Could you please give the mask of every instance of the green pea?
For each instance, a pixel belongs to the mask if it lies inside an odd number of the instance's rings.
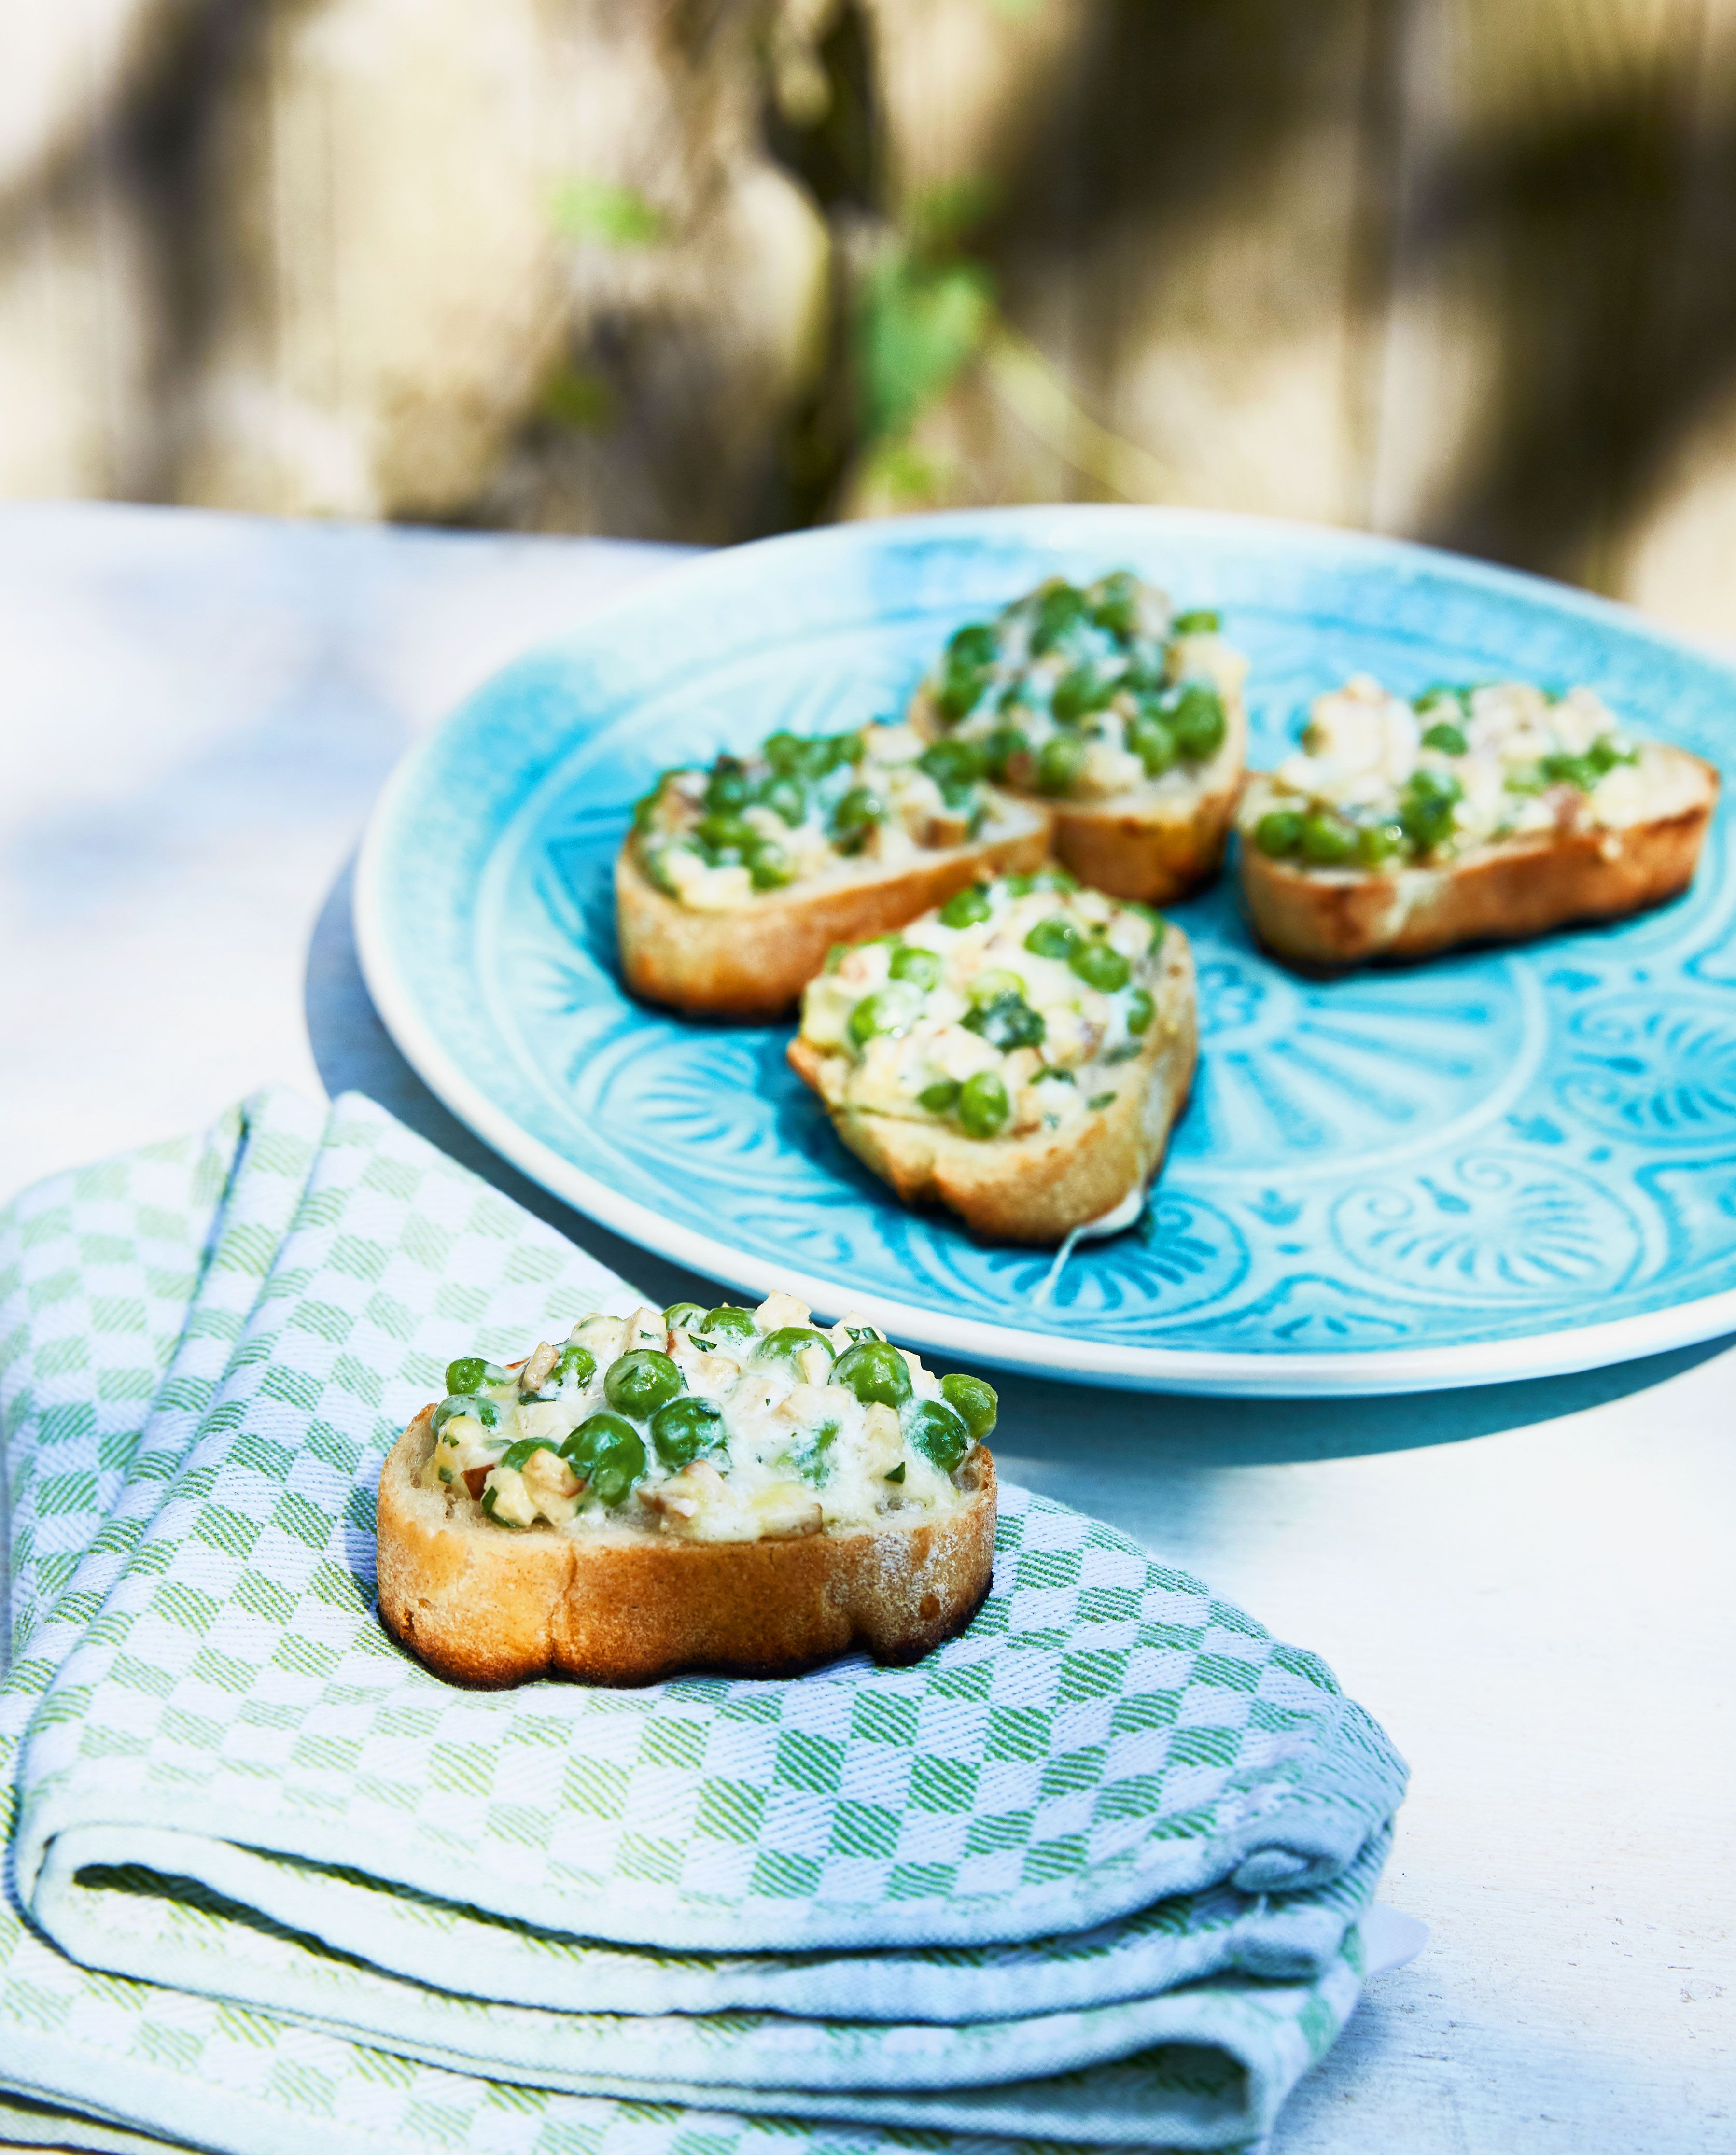
[[[995,994],[991,1000],[976,1004],[963,1018],[963,1025],[1004,1052],[1040,1044],[1046,1036],[1046,1021],[1016,990]]]
[[[666,1308],[662,1313],[666,1328],[691,1331],[702,1328],[705,1313],[700,1305],[691,1302],[679,1302]]]
[[[1216,689],[1205,683],[1190,682],[1183,688],[1169,719],[1181,757],[1192,761],[1205,760],[1216,755],[1224,742],[1227,722],[1221,699]]]
[[[918,1096],[919,1103],[927,1113],[939,1116],[949,1113],[955,1105],[960,1089],[958,1081],[943,1078],[922,1088]]]
[[[564,1344],[550,1378],[558,1387],[571,1383],[575,1389],[582,1390],[591,1380],[596,1370],[595,1357],[588,1349],[576,1342],[570,1341]]]
[[[1005,777],[1009,765],[1013,757],[1027,753],[1028,745],[1026,735],[1016,727],[999,725],[991,732],[984,744],[986,774],[997,781]]]
[[[508,1447],[497,1463],[499,1467],[520,1472],[533,1454],[540,1450],[546,1450],[560,1456],[559,1447],[551,1440],[542,1437],[532,1437],[517,1440]]]
[[[1301,850],[1303,858],[1313,865],[1339,866],[1350,859],[1356,848],[1356,835],[1343,821],[1334,816],[1315,813],[1304,819],[1301,836]]]
[[[750,1340],[757,1336],[758,1329],[753,1312],[742,1307],[725,1305],[715,1308],[706,1313],[699,1329],[707,1335],[740,1340]]]
[[[435,1408],[430,1421],[433,1433],[438,1435],[448,1421],[459,1415],[472,1415],[486,1428],[494,1428],[499,1424],[499,1408],[494,1401],[487,1398],[471,1395],[449,1396]]]
[[[1091,612],[1093,623],[1122,640],[1130,639],[1137,632],[1139,622],[1139,594],[1137,581],[1131,571],[1124,571],[1110,573],[1098,586],[1099,595]]]
[[[986,884],[977,883],[955,893],[940,908],[940,918],[943,924],[953,929],[961,929],[989,919],[992,909]]]
[[[1131,972],[1128,960],[1104,941],[1093,940],[1082,943],[1070,955],[1070,970],[1088,985],[1106,993],[1114,993],[1126,985]]]
[[[945,673],[936,699],[942,720],[954,724],[968,714],[981,698],[992,678],[989,671],[949,667]]]
[[[972,1438],[981,1441],[991,1433],[997,1421],[999,1398],[995,1389],[983,1379],[966,1373],[952,1373],[941,1379],[942,1395],[963,1420]]]
[[[783,847],[771,842],[761,841],[747,847],[745,858],[753,887],[760,890],[769,890],[783,887],[791,882],[793,872],[788,856]]]
[[[873,1341],[854,1345],[838,1359],[832,1372],[832,1381],[847,1386],[862,1404],[880,1404],[896,1408],[910,1395],[912,1387],[909,1368],[899,1349],[884,1342]]]
[[[833,1352],[831,1344],[822,1333],[811,1327],[794,1326],[781,1328],[760,1339],[752,1359],[757,1364],[790,1367],[798,1376],[802,1374],[807,1351],[817,1346],[823,1351],[829,1369]]]
[[[1078,929],[1067,919],[1057,915],[1047,917],[1036,924],[1024,938],[1024,948],[1040,957],[1066,961],[1071,958],[1082,941]]]
[[[487,1364],[483,1358],[473,1356],[458,1359],[448,1365],[445,1376],[448,1395],[465,1395],[475,1393],[486,1380]]]
[[[1356,857],[1360,865],[1369,868],[1377,867],[1404,850],[1405,835],[1402,827],[1395,821],[1384,821],[1377,823],[1362,825],[1356,832]]]
[[[1129,1034],[1135,1037],[1141,1036],[1150,1028],[1155,1014],[1154,1000],[1149,991],[1142,987],[1136,987],[1129,996],[1125,1011],[1125,1022]]]
[[[992,665],[1000,653],[999,635],[994,625],[985,622],[968,623],[954,632],[946,647],[948,659],[960,666],[983,668]]]
[[[1185,611],[1176,615],[1170,622],[1170,634],[1176,637],[1218,633],[1221,624],[1220,613],[1216,610],[1200,608]]]
[[[957,1104],[958,1119],[968,1135],[979,1139],[990,1138],[1005,1124],[1010,1113],[1010,1103],[1005,1085],[998,1074],[991,1070],[976,1072],[962,1084]]]
[[[561,1454],[592,1494],[608,1505],[618,1504],[645,1470],[647,1457],[643,1444],[633,1426],[617,1414],[602,1412],[588,1417],[561,1445]]]
[[[727,1436],[723,1410],[714,1401],[690,1394],[670,1400],[656,1410],[649,1422],[649,1434],[659,1460],[664,1466],[678,1471],[699,1457],[719,1453],[726,1448]]]
[[[738,815],[719,812],[705,815],[697,825],[695,833],[703,846],[715,853],[741,852],[756,844],[757,835],[750,826]]]
[[[1129,750],[1139,757],[1149,776],[1158,776],[1174,765],[1179,754],[1175,735],[1168,724],[1153,710],[1142,709],[1129,725],[1127,736]]]
[[[942,1472],[950,1475],[955,1472],[970,1446],[970,1432],[960,1414],[943,1400],[920,1401],[910,1412],[904,1431],[909,1444]]]
[[[1430,725],[1421,736],[1421,746],[1451,756],[1462,756],[1469,751],[1467,737],[1459,726],[1444,719]]]
[[[775,811],[788,827],[796,827],[804,821],[807,811],[807,793],[799,779],[790,775],[776,775],[766,781],[760,789],[759,799],[761,804]]]
[[[934,988],[941,978],[942,961],[937,954],[918,946],[901,945],[893,955],[890,963],[890,975],[893,979],[909,983],[925,992]]]
[[[1454,825],[1453,807],[1462,792],[1456,776],[1423,766],[1413,773],[1401,796],[1399,821],[1407,837],[1421,853],[1431,850],[1450,833]]]
[[[684,1388],[681,1371],[668,1354],[654,1349],[638,1349],[623,1355],[611,1364],[605,1376],[604,1392],[610,1406],[643,1420]]]
[[[1300,849],[1304,818],[1298,811],[1276,808],[1260,816],[1252,834],[1257,848],[1272,858],[1284,858],[1293,856]]]
[[[852,1046],[863,1049],[874,1037],[896,1037],[908,1029],[914,1019],[909,996],[889,989],[875,991],[860,1000],[852,1009],[845,1030]]]
[[[1051,709],[1057,724],[1073,725],[1085,716],[1108,705],[1115,693],[1117,683],[1099,675],[1095,667],[1088,663],[1074,668],[1058,682],[1053,692]]]
[[[1544,777],[1550,783],[1565,783],[1581,791],[1590,791],[1602,775],[1590,756],[1559,752],[1546,755],[1541,760],[1540,768]]]
[[[1052,795],[1063,795],[1068,791],[1078,779],[1088,754],[1088,744],[1076,736],[1061,734],[1046,741],[1037,757],[1036,781],[1040,791]]]
[[[843,794],[832,811],[832,828],[840,840],[861,843],[873,828],[885,818],[885,807],[877,795],[868,786],[856,786]]]
[[[919,768],[944,788],[967,786],[986,774],[986,759],[982,744],[950,738],[928,745],[917,759]]]
[[[808,761],[808,744],[793,733],[781,729],[767,737],[761,748],[761,754],[772,771],[781,775],[798,775],[807,768]]]
[[[727,813],[739,811],[750,801],[752,787],[742,765],[735,758],[719,758],[708,780],[704,796],[705,808],[715,813]]]
[[[1089,610],[1083,592],[1061,579],[1054,579],[1042,586],[1037,596],[1036,617],[1031,640],[1032,651],[1041,655],[1054,648],[1088,617]]]

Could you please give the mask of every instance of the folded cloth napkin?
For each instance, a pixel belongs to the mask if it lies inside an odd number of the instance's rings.
[[[841,2121],[809,2132],[861,2147],[886,2127],[1206,2147],[1251,2142],[1354,2004],[1367,1907],[1404,1777],[1390,1743],[1321,1667],[1103,1526],[1007,1489],[993,1596],[970,1632],[911,1671],[846,1662],[788,1684],[692,1679],[627,1694],[553,1686],[482,1696],[441,1685],[385,1637],[372,1611],[372,1492],[381,1456],[458,1351],[508,1354],[632,1291],[362,1100],[341,1100],[326,1119],[285,1095],[264,1096],[209,1134],[42,1185],[0,1221],[0,1295],[13,1651],[0,1704],[8,1900],[0,1917],[0,2081],[24,2104],[79,2110],[114,2135],[134,2128],[238,2151],[299,2144],[313,2115],[335,2144],[554,2148],[677,2139],[704,2105]],[[707,2151],[801,2129],[707,2111]]]

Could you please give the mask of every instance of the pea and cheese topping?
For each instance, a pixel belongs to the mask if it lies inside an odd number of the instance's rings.
[[[1519,681],[1431,688],[1409,703],[1364,674],[1315,700],[1298,752],[1250,787],[1237,818],[1245,836],[1268,856],[1318,868],[1375,869],[1452,859],[1478,847],[1555,831],[1618,830],[1692,805],[1698,783],[1691,768],[1665,749],[1629,743],[1615,716],[1593,690],[1580,686],[1559,697]]]
[[[560,1347],[545,1342],[516,1369],[464,1357],[447,1369],[448,1397],[433,1412],[434,1443],[422,1484],[476,1503],[496,1525],[525,1530],[541,1522],[562,1533],[660,1533],[703,1541],[754,1541],[869,1524],[892,1513],[945,1513],[962,1501],[960,1470],[996,1422],[996,1395],[983,1380],[957,1373],[940,1380],[858,1316],[822,1329],[795,1298],[776,1292],[756,1308],[686,1305],[582,1318]]]
[[[986,760],[950,743],[926,744],[908,724],[875,723],[852,734],[805,738],[785,732],[773,734],[749,757],[720,755],[708,770],[679,769],[667,772],[637,806],[632,844],[639,864],[653,884],[688,908],[728,911],[791,886],[859,876],[866,866],[896,869],[928,851],[959,847],[1011,826],[1025,813],[982,785]]]
[[[1182,792],[1200,784],[1201,768],[1232,750],[1230,712],[1238,704],[1247,661],[1219,635],[1219,617],[1205,610],[1175,614],[1164,594],[1123,570],[1083,587],[1052,578],[1006,608],[994,621],[968,624],[953,635],[938,667],[919,692],[914,714],[924,728],[979,759],[984,773],[1019,791],[1094,802],[1133,792]]]
[[[1150,909],[1082,888],[1058,870],[976,884],[897,934],[837,950],[803,994],[801,1036],[827,1057],[828,1101],[888,1115],[949,1124],[976,1139],[1009,1139],[1065,1127],[1112,1103],[1124,1079],[1116,1066],[1136,1057],[1155,1020],[1165,924]]]

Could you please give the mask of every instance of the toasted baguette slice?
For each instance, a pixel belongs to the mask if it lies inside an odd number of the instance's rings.
[[[807,883],[757,895],[745,905],[716,913],[687,908],[652,885],[627,848],[617,858],[615,878],[619,943],[627,984],[635,994],[693,1015],[740,1021],[772,1020],[788,1011],[836,943],[867,939],[898,928],[986,875],[1037,869],[1048,852],[1047,817],[1042,809],[1002,796],[1000,829],[985,842],[935,852],[893,867],[868,867],[847,880]]]
[[[380,1480],[377,1518],[379,1607],[390,1632],[436,1673],[455,1682],[494,1688],[557,1675],[601,1685],[643,1685],[684,1671],[709,1671],[762,1676],[793,1675],[862,1645],[882,1663],[910,1663],[966,1626],[991,1585],[996,1512],[993,1456],[978,1446],[960,1471],[965,1499],[950,1512],[891,1514],[875,1525],[759,1542],[694,1543],[644,1530],[579,1536],[539,1525],[525,1533],[504,1532],[467,1496],[420,1486],[433,1445],[431,1405],[415,1418],[387,1459]]]
[[[859,1109],[842,1098],[845,1062],[798,1035],[786,1051],[792,1067],[821,1098],[842,1142],[908,1204],[941,1204],[988,1239],[1025,1244],[1056,1245],[1076,1229],[1101,1219],[1150,1183],[1161,1165],[1171,1129],[1187,1098],[1198,1053],[1194,967],[1187,938],[1171,924],[1165,934],[1154,1017],[1138,1057],[1116,1067],[1114,1102],[1065,1128],[1013,1138],[977,1139],[939,1122]]]
[[[1259,939],[1278,956],[1307,968],[1336,969],[1373,960],[1416,960],[1464,944],[1529,939],[1574,923],[1616,919],[1664,903],[1684,892],[1692,879],[1720,785],[1717,771],[1700,759],[1671,745],[1648,743],[1641,754],[1660,771],[1668,812],[1616,829],[1585,826],[1544,832],[1486,844],[1442,865],[1415,864],[1382,872],[1310,868],[1267,857],[1244,835],[1241,848],[1241,880],[1247,910]],[[1242,817],[1246,832],[1270,803],[1258,776],[1252,781]]]

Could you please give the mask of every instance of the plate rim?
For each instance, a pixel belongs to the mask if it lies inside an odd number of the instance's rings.
[[[1439,1346],[1290,1353],[1116,1345],[956,1317],[867,1290],[841,1303],[837,1283],[754,1257],[728,1243],[679,1224],[579,1168],[521,1126],[470,1079],[426,1021],[392,959],[384,894],[386,864],[401,805],[442,740],[488,686],[537,654],[560,649],[675,585],[706,579],[743,556],[849,543],[864,527],[848,523],[790,532],[679,560],[584,614],[564,636],[540,639],[494,670],[407,745],[373,803],[359,851],[351,893],[352,921],[361,975],[382,1023],[413,1070],[442,1103],[501,1157],[566,1203],[647,1250],[748,1292],[796,1291],[822,1313],[859,1307],[887,1332],[945,1356],[1081,1384],[1196,1395],[1288,1398],[1394,1395],[1568,1374],[1702,1344],[1736,1328],[1736,1287],[1632,1316],[1498,1340]],[[1240,531],[1451,570],[1455,576],[1615,626],[1665,648],[1687,652],[1736,678],[1728,655],[1690,636],[1663,630],[1633,607],[1534,575],[1401,539],[1337,526],[1161,504],[1056,503],[873,520],[874,534],[945,536],[1035,525],[1160,521],[1176,530]]]

